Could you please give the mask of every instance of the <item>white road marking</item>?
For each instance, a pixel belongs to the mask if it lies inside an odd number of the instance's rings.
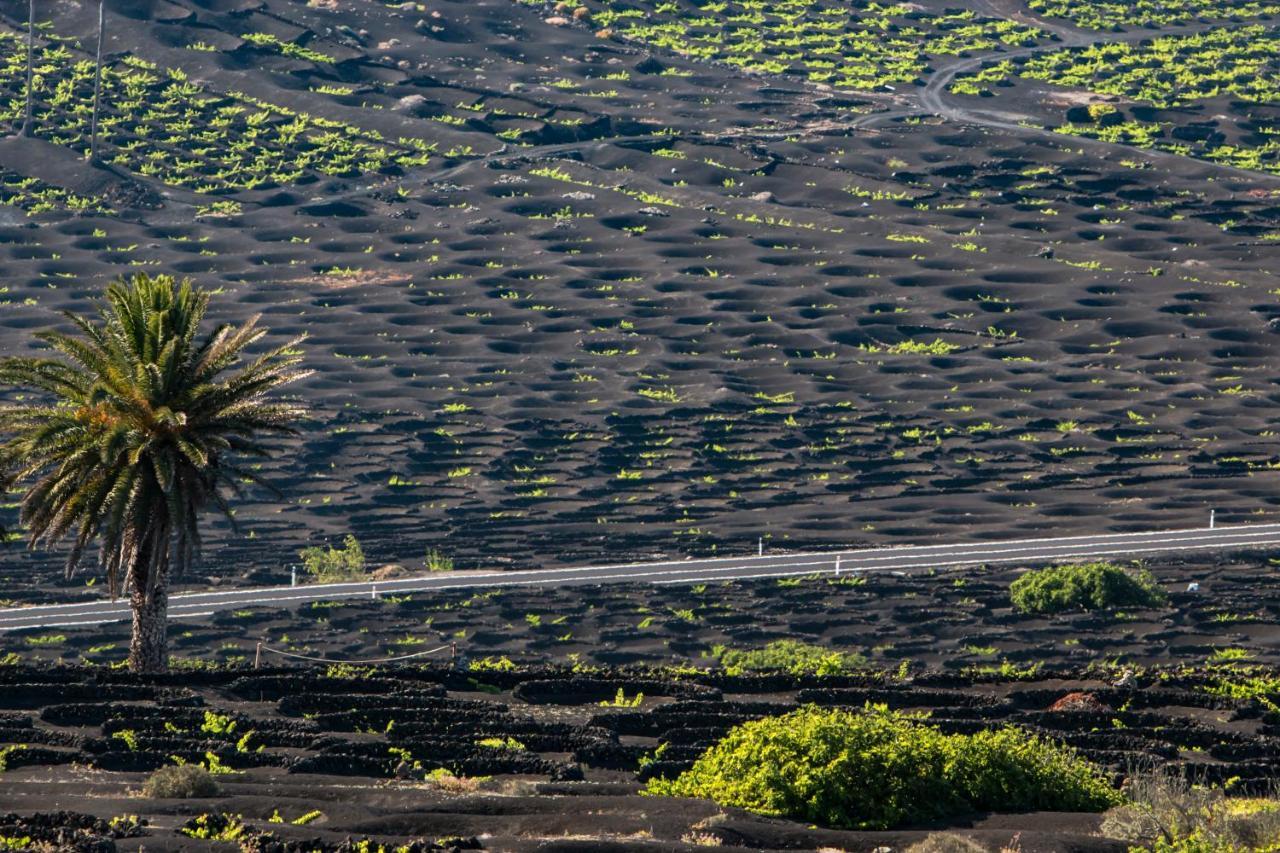
[[[468,572],[455,575],[432,575],[377,582],[382,593],[402,593],[441,590],[631,582],[665,585],[796,576],[833,571],[839,558],[842,574],[888,571],[1013,562],[1041,563],[1071,558],[1164,553],[1192,550],[1245,548],[1280,544],[1280,523],[1182,530],[916,546],[909,545],[851,550],[609,565],[512,572]],[[236,607],[286,606],[293,602],[336,600],[367,597],[374,585],[368,581],[291,587],[271,587],[180,594],[170,597],[170,618],[202,617]],[[130,617],[127,600],[41,605],[0,610],[0,631],[45,627],[72,627],[124,620]]]

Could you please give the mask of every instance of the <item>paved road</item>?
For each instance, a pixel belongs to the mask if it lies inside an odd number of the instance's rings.
[[[1280,523],[1199,529],[923,546],[907,546],[822,553],[805,553],[523,571],[457,572],[374,582],[251,588],[175,595],[171,597],[169,614],[172,619],[191,619],[224,610],[254,607],[286,607],[317,600],[373,598],[391,594],[451,589],[479,589],[512,586],[560,586],[617,583],[683,584],[829,573],[851,574],[1010,563],[1031,565],[1087,558],[1132,557],[1190,551],[1223,551],[1280,546]],[[36,628],[94,625],[129,619],[127,602],[96,601],[72,604],[44,605],[0,610],[0,631]]]

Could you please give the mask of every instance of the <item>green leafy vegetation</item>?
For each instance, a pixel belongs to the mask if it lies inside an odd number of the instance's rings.
[[[204,714],[204,719],[200,729],[203,734],[219,737],[230,736],[236,729],[236,722],[229,716],[206,710]]]
[[[78,195],[61,188],[43,182],[35,178],[21,175],[7,169],[0,169],[0,203],[20,209],[31,215],[59,211],[109,213],[110,209],[103,201]]]
[[[476,741],[474,745],[484,748],[509,750],[514,751],[523,751],[528,748],[520,741],[510,736],[502,737],[495,737],[490,737],[482,738]]]
[[[791,639],[783,639],[772,642],[761,648],[740,650],[719,646],[713,647],[712,654],[730,675],[736,675],[748,672],[778,671],[798,675],[836,675],[848,673],[864,666],[866,660],[857,653],[837,651]]]
[[[959,76],[950,86],[953,94],[985,96],[1014,76],[1116,97],[1168,111],[1216,98],[1230,98],[1239,105],[1280,103],[1280,53],[1275,50],[1280,28],[1253,25],[1213,28],[1200,33],[1161,36],[1135,43],[1103,43],[994,62],[971,74]],[[1280,172],[1280,131],[1264,118],[1239,117],[1231,138],[1227,115],[1214,119],[1210,126],[1191,132],[1139,115],[1129,116],[1121,106],[1100,103],[1068,113],[1068,121],[1054,128],[1057,132],[1197,157],[1243,169]]]
[[[361,579],[365,576],[366,566],[366,559],[360,543],[354,535],[348,534],[344,539],[343,547],[309,547],[299,552],[305,572],[317,583],[331,583]]]
[[[981,18],[968,9],[933,13],[909,4],[887,4],[866,0],[844,3],[802,0],[608,0],[593,21],[619,35],[691,57],[722,62],[753,72],[798,75],[810,81],[843,89],[871,90],[890,84],[915,82],[925,73],[930,55],[949,55],[1031,43],[1042,33],[1009,20]]]
[[[517,665],[509,658],[505,656],[498,657],[487,657],[470,661],[468,665],[469,671],[476,672],[509,672],[517,670]]]
[[[244,823],[242,816],[223,813],[205,813],[190,819],[178,828],[179,832],[191,838],[219,842],[237,842],[251,831]]]
[[[744,808],[757,813],[852,829],[883,829],[986,810],[1101,811],[1121,801],[1101,770],[1068,749],[1012,726],[968,735],[946,735],[916,718],[878,708],[863,713],[807,707],[785,715],[741,724],[698,759],[692,768],[674,780],[653,779],[646,789],[649,794],[708,798],[721,805]]]
[[[1027,0],[1029,8],[1044,16],[1069,20],[1083,27],[1099,30],[1110,30],[1131,26],[1155,28],[1198,21],[1231,19],[1235,20],[1255,18],[1280,14],[1280,5],[1270,0],[1134,0],[1128,3],[1121,0]]]
[[[277,36],[266,33],[248,33],[241,36],[245,41],[259,48],[294,58],[321,64],[331,64],[335,62],[334,57],[295,43],[281,40]]]
[[[67,638],[65,634],[47,634],[43,635],[36,635],[24,637],[24,641],[27,645],[35,647],[40,647],[56,645],[60,645],[66,642]]]
[[[264,189],[300,181],[312,173],[348,177],[395,168],[425,165],[434,145],[415,139],[385,140],[375,131],[303,113],[244,94],[211,91],[190,81],[180,69],[163,69],[136,57],[126,56],[103,69],[103,113],[99,121],[103,160],[167,184],[205,192]],[[38,136],[56,144],[80,150],[88,149],[95,64],[79,57],[70,47],[55,41],[37,48],[35,129]],[[16,34],[0,32],[0,122],[19,122],[25,107],[25,53]],[[68,206],[85,207],[93,203],[68,194],[64,201]]]
[[[0,747],[0,773],[6,772],[9,768],[9,757],[27,748],[26,744],[14,744],[3,747]]]
[[[628,697],[623,688],[619,687],[613,700],[602,700],[599,704],[603,707],[630,708],[640,707],[644,700],[644,692],[638,692],[632,697]]]
[[[1159,107],[1173,107],[1225,95],[1252,103],[1273,103],[1280,99],[1280,53],[1275,48],[1280,29],[1255,26],[1217,28],[1194,34],[1161,36],[1139,43],[1100,43],[1021,58],[1010,62],[1019,76],[1065,86],[1141,101]]]
[[[1124,607],[1141,608],[1159,607],[1167,603],[1167,596],[1147,570],[1127,569],[1105,561],[1081,564],[1066,564],[1028,572],[1015,580],[1010,586],[1010,599],[1018,612],[1046,614],[1075,610],[1098,610]]]
[[[454,570],[454,559],[436,548],[432,548],[427,551],[425,561],[425,566],[428,571],[433,573],[440,572],[448,572]]]

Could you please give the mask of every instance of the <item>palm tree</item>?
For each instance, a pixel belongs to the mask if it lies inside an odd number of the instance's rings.
[[[95,165],[99,163],[98,148],[98,132],[103,66],[103,55],[105,32],[105,0],[100,0],[99,6],[94,95],[91,124],[91,144],[89,158],[90,162]]]
[[[24,115],[24,121],[21,131],[22,136],[30,137],[34,135],[33,106],[33,96],[34,62],[35,0],[29,0],[29,13],[26,52],[26,95]]]
[[[100,541],[98,561],[112,596],[129,593],[133,617],[129,664],[133,671],[153,672],[167,669],[166,619],[168,579],[190,567],[200,548],[199,515],[212,505],[231,519],[227,497],[241,495],[243,482],[260,483],[259,477],[237,464],[236,457],[269,455],[259,436],[292,434],[305,409],[293,401],[271,398],[272,391],[304,377],[297,338],[242,365],[246,349],[268,334],[255,317],[241,326],[224,325],[197,339],[211,294],[170,277],[139,274],[108,286],[100,321],[67,313],[79,334],[45,331],[36,336],[58,356],[0,358],[0,386],[34,390],[37,400],[0,406],[0,489],[25,485],[19,512],[33,548],[68,539],[73,543],[65,568],[72,573],[93,541]]]

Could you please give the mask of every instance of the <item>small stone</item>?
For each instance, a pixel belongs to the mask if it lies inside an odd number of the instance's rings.
[[[396,111],[407,111],[415,109],[424,105],[427,101],[426,97],[420,94],[413,94],[402,97],[398,100],[394,108]]]

